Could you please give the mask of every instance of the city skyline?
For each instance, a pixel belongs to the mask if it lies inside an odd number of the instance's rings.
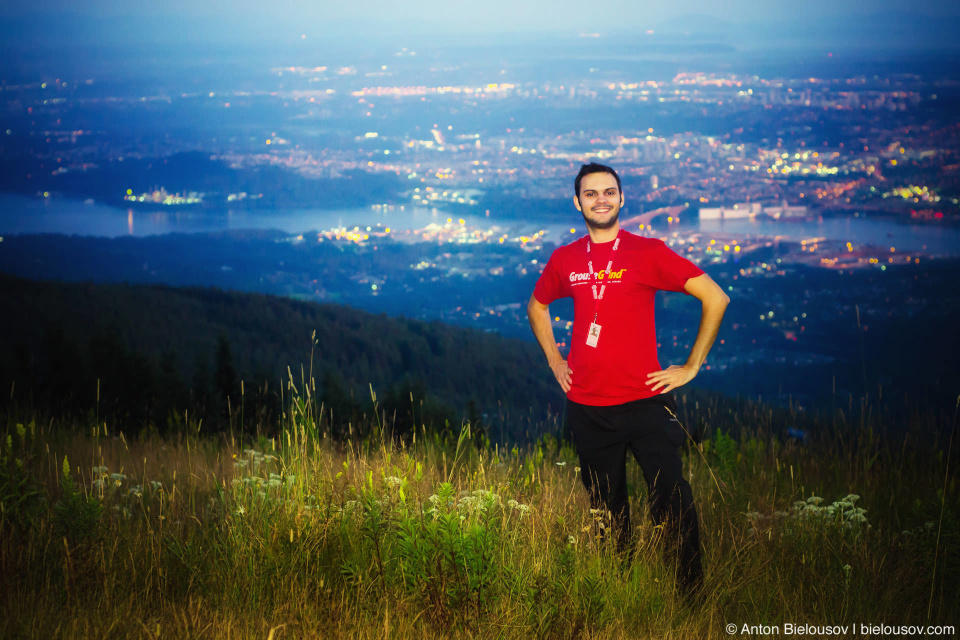
[[[578,24],[567,3],[553,9],[566,31],[552,37],[522,19],[509,26],[522,32],[495,31],[478,18],[475,37],[460,37],[425,20],[416,31],[354,22],[356,29],[326,26],[281,2],[257,38],[244,39],[242,3],[229,22],[197,11],[192,19],[111,13],[109,2],[90,5],[83,20],[53,13],[20,22],[30,28],[3,42],[1,153],[5,215],[0,218],[1,262],[18,277],[106,279],[251,290],[449,323],[529,338],[523,306],[551,246],[576,238],[580,220],[570,202],[570,181],[580,163],[596,160],[616,167],[623,178],[627,230],[661,239],[712,270],[740,309],[709,366],[747,376],[764,360],[798,368],[783,372],[784,386],[764,387],[767,375],[746,384],[757,393],[821,395],[798,372],[830,367],[857,357],[834,339],[837,324],[881,337],[896,334],[921,311],[928,322],[945,322],[955,303],[909,292],[918,285],[934,291],[955,276],[959,216],[956,63],[948,50],[899,56],[903,42],[925,44],[916,27],[875,12],[901,5],[843,5],[866,12],[857,22],[822,19],[825,39],[848,29],[871,35],[873,49],[859,48],[853,38],[837,49],[799,23],[765,30],[765,48],[739,37],[751,27],[684,13],[702,5],[677,4],[677,17],[623,38],[637,12],[625,11],[613,22],[595,14]],[[691,336],[661,334],[665,358],[681,358]],[[568,344],[570,308],[554,311],[561,348]],[[205,246],[201,262],[188,260],[191,242]],[[528,16],[539,6],[531,2],[509,15]],[[411,21],[436,4],[413,4]],[[494,1],[484,16],[508,13]],[[900,363],[911,355],[894,350],[889,356]],[[897,366],[884,380],[900,384]],[[853,284],[866,287],[849,303]],[[370,11],[381,22],[395,14]]]

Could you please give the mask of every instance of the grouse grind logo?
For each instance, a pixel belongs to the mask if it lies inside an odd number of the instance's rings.
[[[619,282],[628,269],[624,268],[618,271],[611,270],[608,275],[605,269],[600,271],[596,274],[596,280],[607,282]],[[569,281],[574,284],[585,284],[592,281],[592,275],[588,272],[584,272],[580,273],[574,272],[569,273]]]

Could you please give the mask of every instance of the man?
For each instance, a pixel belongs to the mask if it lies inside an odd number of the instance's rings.
[[[649,509],[655,525],[663,524],[667,543],[678,555],[677,587],[686,596],[699,591],[703,584],[697,516],[689,483],[683,478],[679,449],[687,434],[676,416],[676,403],[670,392],[694,379],[716,337],[729,298],[715,282],[694,264],[674,252],[658,239],[646,238],[621,230],[618,216],[624,201],[619,175],[610,167],[594,163],[583,165],[575,180],[574,206],[582,213],[589,234],[554,251],[536,285],[527,307],[530,325],[562,390],[567,394],[567,414],[580,460],[582,479],[594,507],[610,513],[618,550],[627,550],[630,533],[629,507],[626,483],[626,451],[631,451],[641,468],[649,489]],[[701,300],[702,314],[697,337],[685,364],[661,368],[657,358],[653,302],[657,290],[682,291]],[[548,305],[555,299],[573,297],[575,314],[569,362],[562,358],[554,338]]]

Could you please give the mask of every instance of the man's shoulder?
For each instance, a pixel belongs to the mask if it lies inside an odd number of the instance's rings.
[[[662,246],[666,246],[664,242],[658,238],[654,238],[638,235],[630,232],[624,231],[621,236],[624,247],[630,250],[636,250],[640,251],[657,249]]]
[[[662,244],[662,239],[654,238],[638,235],[623,229],[621,236],[624,242],[637,246],[652,246],[659,243]]]

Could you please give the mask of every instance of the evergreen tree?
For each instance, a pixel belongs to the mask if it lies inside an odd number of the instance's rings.
[[[230,343],[225,334],[221,333],[218,339],[215,354],[214,391],[217,405],[220,409],[219,414],[229,420],[229,407],[237,406],[240,400],[239,382],[235,367]]]

